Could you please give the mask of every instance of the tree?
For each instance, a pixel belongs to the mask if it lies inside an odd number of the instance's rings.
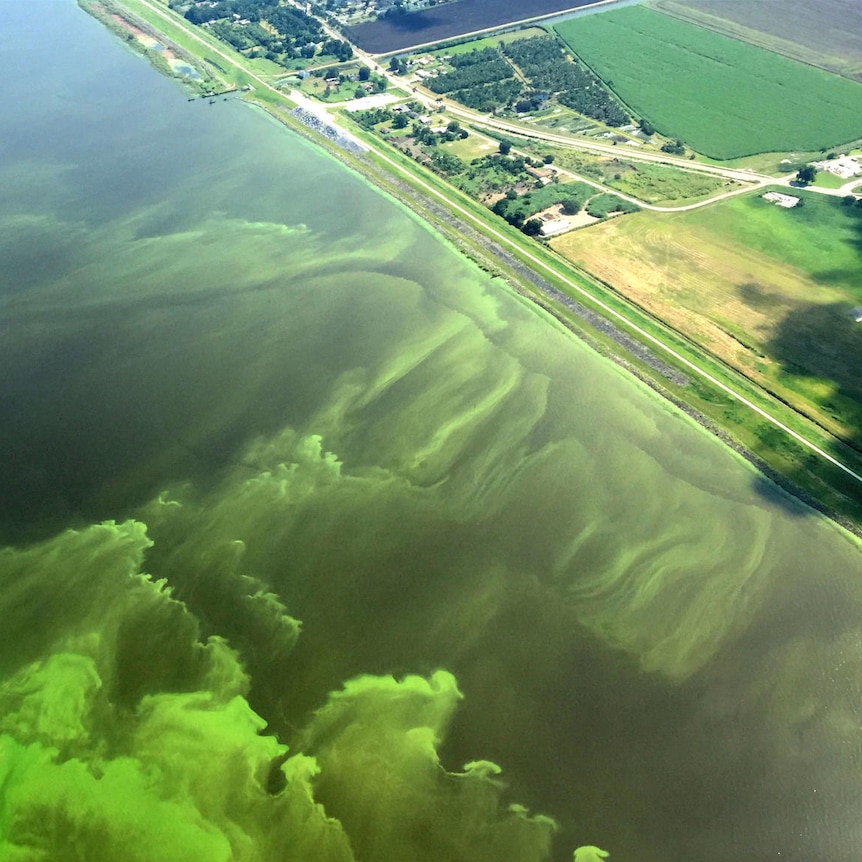
[[[506,140],[501,140],[499,144],[499,153],[502,155],[507,155],[511,152],[512,143]]]
[[[364,97],[366,93],[365,89],[361,86],[357,86],[354,93],[354,97],[358,99]]]
[[[531,218],[524,223],[521,229],[523,233],[529,236],[537,236],[540,234],[543,224],[539,219]]]
[[[544,164],[548,165],[553,163],[554,159],[554,155],[552,154],[546,154],[543,156],[543,160]]]
[[[358,80],[361,82],[368,81],[370,77],[370,69],[364,65],[360,65],[358,72]]]
[[[808,184],[815,181],[817,174],[817,169],[812,165],[810,164],[803,167],[798,171],[796,179],[799,183]]]
[[[562,202],[561,210],[564,215],[575,215],[579,213],[581,209],[581,204],[576,198],[568,198]]]
[[[655,132],[655,128],[649,121],[645,119],[641,119],[639,123],[640,130],[647,136],[652,136]]]
[[[393,123],[393,128],[398,129],[403,129],[407,127],[408,123],[408,117],[404,112],[396,113]]]

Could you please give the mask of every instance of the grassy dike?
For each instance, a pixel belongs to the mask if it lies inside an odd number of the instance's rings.
[[[585,272],[580,271],[541,243],[530,239],[493,215],[490,211],[350,121],[342,120],[370,149],[360,156],[342,151],[289,116],[290,99],[261,86],[256,74],[238,68],[246,60],[221,43],[211,46],[222,68],[237,68],[226,83],[257,86],[246,98],[269,112],[275,118],[309,138],[421,217],[485,271],[498,276],[604,355],[614,359],[732,447],[783,488],[862,536],[862,483],[847,471],[862,476],[862,456],[694,345],[690,341]],[[181,18],[168,22],[139,0],[123,0],[123,5],[161,32],[187,50],[194,51],[196,41]],[[824,454],[838,460],[846,471],[830,462]],[[206,45],[199,41],[196,53],[200,56]]]

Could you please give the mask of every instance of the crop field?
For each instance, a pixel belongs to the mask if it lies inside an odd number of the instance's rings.
[[[672,15],[777,52],[795,59],[862,81],[862,9],[857,0],[786,0],[779,2],[727,2],[723,0],[654,0],[655,7]]]
[[[530,0],[530,4],[517,0],[455,0],[457,1],[409,13],[390,15],[375,21],[345,28],[344,35],[363,50],[375,54],[391,53],[420,45],[445,41],[486,29],[504,26],[511,23],[589,5],[597,0]]]
[[[843,204],[841,199],[796,191],[805,206],[784,210],[765,201],[757,194],[732,199],[710,208],[672,215],[638,214],[552,240],[553,247],[766,388],[774,392],[836,434],[852,440],[862,448],[862,383],[857,372],[862,363],[862,323],[855,323],[849,312],[862,304],[862,207]]]
[[[635,6],[565,21],[555,28],[570,48],[608,82],[623,101],[639,115],[648,118],[661,133],[681,140],[696,150],[720,161],[770,151],[812,151],[838,145],[862,136],[862,84],[832,74],[641,6]]]

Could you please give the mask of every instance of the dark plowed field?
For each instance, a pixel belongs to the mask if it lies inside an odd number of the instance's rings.
[[[478,30],[512,23],[526,18],[566,11],[593,4],[597,0],[532,0],[528,3],[518,0],[457,0],[421,12],[393,15],[380,20],[345,28],[344,35],[363,50],[376,54],[389,53],[420,44],[454,38]]]

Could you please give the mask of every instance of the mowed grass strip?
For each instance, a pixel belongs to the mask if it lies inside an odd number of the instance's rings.
[[[690,147],[715,159],[730,159],[764,152],[798,150],[811,152],[862,137],[862,84],[838,76],[646,8],[637,6],[575,19],[557,25],[556,30],[573,51],[597,72],[636,113],[649,119],[662,134],[683,139]]]

